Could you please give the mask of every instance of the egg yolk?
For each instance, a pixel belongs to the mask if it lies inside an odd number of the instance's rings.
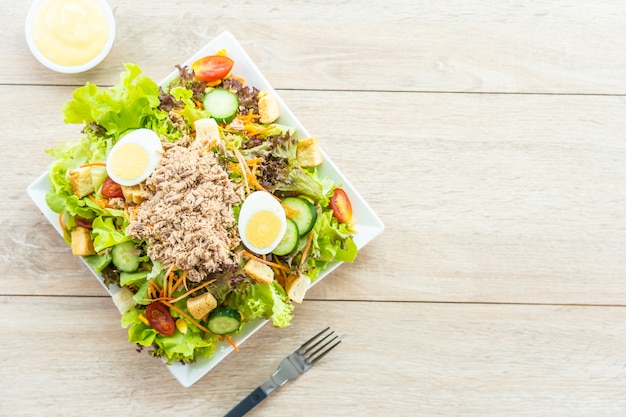
[[[246,238],[250,244],[258,248],[265,248],[274,242],[281,230],[281,221],[275,214],[266,210],[255,213],[249,220],[245,230]]]
[[[125,180],[132,180],[140,176],[146,169],[148,167],[149,159],[148,155],[145,149],[139,145],[132,143],[128,143],[117,147],[115,151],[108,159],[109,169],[118,177]]]
[[[110,29],[104,12],[96,0],[48,0],[41,5],[35,17],[33,28],[33,36],[36,46],[45,57],[56,64],[67,66],[72,66],[84,64],[95,58],[105,46]]]

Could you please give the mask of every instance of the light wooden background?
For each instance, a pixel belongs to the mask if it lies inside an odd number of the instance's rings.
[[[2,196],[0,202],[0,416],[39,416],[222,415],[273,372],[283,355],[328,323],[341,332],[345,342],[308,374],[284,387],[251,412],[249,416],[625,416],[626,405],[626,2],[612,1],[370,1],[213,2],[132,1],[110,0],[119,28],[110,56],[95,70],[79,75],[54,74],[37,63],[26,47],[23,24],[30,2],[0,0],[0,99],[2,103],[0,122]],[[77,127],[63,124],[60,108],[74,89],[88,81],[103,85],[116,84],[123,62],[135,62],[158,81],[224,29],[232,32],[296,115],[384,221],[387,230],[363,250],[354,264],[343,266],[310,291],[307,301],[297,308],[293,326],[280,331],[267,326],[190,389],[182,388],[160,362],[136,353],[119,324],[119,314],[102,289],[29,200],[24,190],[52,161],[43,151],[78,133]]]

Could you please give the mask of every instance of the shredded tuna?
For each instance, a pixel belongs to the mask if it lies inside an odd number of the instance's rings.
[[[174,266],[188,271],[187,278],[198,283],[209,274],[222,271],[237,263],[231,250],[240,243],[232,207],[243,200],[243,190],[230,181],[228,174],[222,167],[214,153],[203,149],[195,141],[191,146],[177,145],[167,149],[155,171],[146,181],[146,185],[152,190],[152,195],[139,206],[126,231],[133,238],[146,239],[148,243],[148,256],[159,261],[167,268]]]

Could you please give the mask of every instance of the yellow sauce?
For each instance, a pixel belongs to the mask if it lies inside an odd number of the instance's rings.
[[[116,148],[114,153],[111,154],[107,162],[112,173],[123,180],[132,180],[140,176],[146,169],[149,163],[149,158],[147,152],[142,146],[132,143],[126,143]]]
[[[281,230],[281,222],[278,216],[267,210],[256,212],[249,220],[245,230],[246,238],[250,244],[258,248],[264,248],[270,245],[278,236]]]
[[[59,65],[66,66],[76,66],[84,64],[95,58],[105,47],[110,29],[107,18],[100,4],[95,0],[45,0],[40,6],[34,17],[33,32],[33,40],[38,50],[49,60]]]

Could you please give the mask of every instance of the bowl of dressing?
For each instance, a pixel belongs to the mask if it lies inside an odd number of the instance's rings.
[[[77,73],[86,71],[98,65],[107,55],[111,49],[115,36],[115,21],[112,10],[105,0],[35,0],[31,7],[27,16],[25,28],[27,44],[32,53],[39,62],[51,70],[62,73]]]

